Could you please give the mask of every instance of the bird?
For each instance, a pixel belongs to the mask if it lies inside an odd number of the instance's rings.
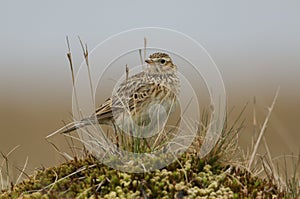
[[[175,110],[178,105],[178,96],[180,92],[180,81],[177,67],[173,62],[171,58],[167,53],[161,52],[156,52],[152,54],[145,60],[146,66],[141,72],[127,78],[121,82],[115,93],[96,109],[94,113],[88,117],[81,120],[70,123],[59,129],[50,135],[59,133],[63,134],[71,132],[89,125],[97,124],[102,124],[112,126],[118,126],[121,130],[126,131],[134,132],[137,127],[147,133],[146,137],[152,135],[150,132],[156,129],[161,129],[166,122],[170,114]]]

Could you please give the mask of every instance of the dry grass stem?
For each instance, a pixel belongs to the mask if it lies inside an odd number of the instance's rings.
[[[12,149],[5,155],[4,153],[0,152],[3,158],[3,160],[0,167],[1,180],[2,188],[4,185],[4,180],[2,178],[3,176],[2,171],[2,167],[3,169],[5,164],[5,172],[6,178],[5,183],[6,181],[6,186],[8,186],[8,185],[11,180],[9,169],[9,161],[8,159],[11,154],[17,149],[21,146],[19,145],[16,146]]]
[[[279,86],[274,97],[273,101],[271,105],[268,109],[268,113],[266,117],[257,139],[252,152],[248,165],[248,170],[251,170],[251,167],[255,157],[256,156],[259,145],[264,133],[266,128],[272,112],[276,102],[279,92],[280,89]]]
[[[143,67],[144,61],[142,55],[142,51],[143,50],[139,49],[139,55],[141,64]]]
[[[28,156],[27,156],[23,167],[20,173],[20,174],[17,179],[15,183],[18,184],[23,174],[25,174],[25,170],[27,166],[28,162]],[[27,173],[26,176],[28,177]]]
[[[126,66],[126,70],[125,68],[126,72],[125,70],[126,74],[126,83],[128,81],[129,73],[129,68],[127,63]]]
[[[147,39],[148,38],[144,37],[144,61],[146,58],[146,53],[147,43]]]
[[[70,44],[68,36],[66,36],[67,45],[68,49],[67,56],[68,59],[71,72],[72,80],[73,90],[75,98],[75,101],[78,113],[80,113],[80,111],[79,106],[77,93],[75,83],[75,79],[74,70],[72,58],[72,52],[71,54]]]
[[[80,37],[78,35],[78,38],[80,42],[82,49],[84,57],[88,71],[89,82],[91,95],[92,99],[92,103],[95,105],[94,95],[94,91],[93,88],[91,75],[89,61],[89,54],[87,45],[85,42],[85,46],[83,43]]]

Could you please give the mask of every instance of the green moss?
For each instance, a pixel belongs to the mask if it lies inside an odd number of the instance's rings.
[[[151,198],[181,198],[185,197],[192,198],[252,198],[260,196],[264,198],[272,198],[272,196],[279,196],[283,197],[283,193],[280,193],[275,185],[268,181],[260,179],[243,170],[232,168],[229,173],[224,172],[229,167],[218,164],[216,162],[211,165],[206,163],[195,155],[183,155],[179,160],[180,164],[176,161],[163,169],[152,172],[137,174],[124,173],[110,168],[103,164],[99,163],[96,159],[91,156],[81,160],[75,159],[72,161],[64,163],[62,165],[38,171],[28,179],[12,187],[12,190],[5,190],[0,193],[0,199],[17,198],[22,195],[25,198],[37,198],[41,199],[52,198],[130,198],[141,198],[145,195]]]

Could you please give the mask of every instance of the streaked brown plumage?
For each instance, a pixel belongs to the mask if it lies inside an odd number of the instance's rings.
[[[122,82],[114,95],[106,100],[95,112],[91,117],[84,119],[80,121],[71,123],[53,133],[53,134],[60,133],[67,133],[90,124],[96,124],[95,119],[96,117],[100,125],[101,124],[124,126],[120,128],[129,128],[132,132],[132,124],[140,126],[147,126],[151,120],[151,111],[153,106],[159,105],[163,107],[165,112],[168,114],[173,111],[176,100],[179,93],[180,83],[177,74],[177,66],[173,64],[172,60],[168,54],[159,52],[151,55],[144,61],[147,63],[147,67],[142,72],[132,76]],[[127,123],[130,120],[129,124],[124,124],[124,114],[127,119]],[[156,125],[158,123],[152,121],[152,125]]]

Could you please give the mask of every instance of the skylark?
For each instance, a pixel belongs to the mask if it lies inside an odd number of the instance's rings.
[[[88,125],[99,123],[99,124],[114,125],[119,127],[123,130],[133,131],[137,126],[146,129],[146,131],[151,131],[165,123],[169,114],[175,110],[175,107],[180,88],[180,82],[177,73],[177,66],[172,61],[171,57],[165,53],[157,52],[152,54],[145,61],[147,64],[143,71],[124,80],[120,85],[113,96],[109,98],[96,110],[94,114],[89,117],[76,122],[71,123],[53,133],[67,133]]]

